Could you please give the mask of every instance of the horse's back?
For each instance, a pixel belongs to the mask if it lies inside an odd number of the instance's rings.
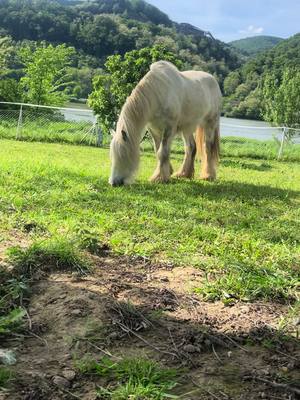
[[[202,71],[196,71],[188,71],[180,72],[185,79],[184,80],[185,93],[188,103],[194,103],[194,106],[199,107],[203,112],[205,114],[219,113],[221,104],[221,91],[218,83],[214,76],[206,72]]]

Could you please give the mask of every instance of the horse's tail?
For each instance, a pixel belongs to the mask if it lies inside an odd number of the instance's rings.
[[[197,152],[197,156],[200,160],[206,153],[205,144],[205,137],[204,128],[198,126],[196,130],[195,137],[196,146]],[[215,161],[219,161],[220,147],[220,130],[219,125],[215,130],[213,139],[211,143],[210,149],[211,151],[211,156]]]

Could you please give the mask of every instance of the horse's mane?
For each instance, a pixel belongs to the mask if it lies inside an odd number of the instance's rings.
[[[166,61],[159,61],[152,64],[149,71],[133,90],[131,94],[127,99],[121,111],[118,123],[121,123],[125,128],[127,132],[133,133],[132,136],[136,137],[135,132],[136,128],[143,122],[143,117],[146,118],[149,113],[152,101],[154,101],[154,97],[160,97],[160,93],[165,90],[166,86],[172,84],[172,74],[179,74],[178,69],[172,64]]]

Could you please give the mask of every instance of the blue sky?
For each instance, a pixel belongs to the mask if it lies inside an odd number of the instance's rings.
[[[271,35],[286,38],[300,32],[300,0],[147,0],[147,2],[153,4],[163,11],[168,14],[171,19],[178,22],[188,22],[204,30],[208,30],[217,38],[226,42],[233,40],[256,35]]]

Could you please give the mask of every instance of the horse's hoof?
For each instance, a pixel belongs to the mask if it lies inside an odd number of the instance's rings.
[[[199,179],[211,182],[217,179],[216,178],[215,176],[203,175],[199,177],[201,178]]]
[[[188,174],[184,172],[178,171],[180,172],[175,173],[173,176],[174,178],[183,179],[181,178],[188,179],[193,179],[194,175],[192,172],[192,174]]]
[[[165,178],[160,176],[155,176],[150,178],[150,182],[155,183],[162,183],[164,184],[169,182],[169,178]]]

